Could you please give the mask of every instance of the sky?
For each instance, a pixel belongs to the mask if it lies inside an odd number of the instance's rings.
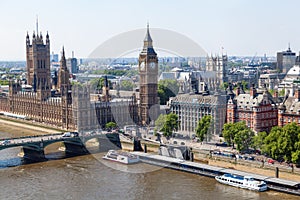
[[[300,34],[299,17],[300,1],[296,0],[206,0],[196,0],[192,1],[188,0],[109,0],[66,0],[62,1],[54,0],[45,1],[41,0],[0,0],[0,60],[26,60],[25,37],[28,30],[30,37],[36,28],[36,16],[38,16],[39,24],[39,31],[42,31],[44,36],[49,32],[51,43],[51,52],[59,53],[64,45],[66,52],[66,56],[71,58],[71,52],[75,51],[75,57],[86,58],[98,46],[112,37],[127,31],[144,28],[149,21],[150,27],[166,29],[177,32],[186,36],[200,45],[206,52],[215,54],[220,53],[222,46],[228,55],[245,56],[264,55],[275,56],[277,51],[287,50],[289,42],[292,50],[298,53],[300,49]]]

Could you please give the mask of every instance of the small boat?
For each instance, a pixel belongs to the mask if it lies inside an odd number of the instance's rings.
[[[104,157],[103,155],[103,159],[109,160],[117,162],[124,164],[132,164],[136,163],[140,161],[139,156],[131,154],[132,153],[121,151],[111,150],[110,149]]]
[[[263,181],[258,181],[249,176],[240,176],[229,174],[225,174],[221,176],[216,176],[215,178],[218,182],[229,185],[246,189],[258,191],[266,191],[267,189],[267,184]]]

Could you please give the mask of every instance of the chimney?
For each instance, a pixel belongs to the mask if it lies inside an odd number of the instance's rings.
[[[276,90],[273,95],[274,98],[278,98],[279,95],[278,90]]]
[[[256,95],[256,91],[255,84],[252,84],[252,87],[250,89],[250,96],[255,97]]]
[[[294,96],[296,99],[296,100],[300,101],[300,89],[298,86],[295,91]]]
[[[236,89],[236,95],[237,97],[240,93],[240,86],[238,84],[238,87]]]

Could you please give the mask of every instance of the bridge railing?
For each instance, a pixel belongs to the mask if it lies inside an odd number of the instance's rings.
[[[0,139],[0,141],[10,140],[19,139],[23,139],[27,138],[26,139],[30,138],[45,137],[50,136],[48,137],[53,136],[61,135],[64,133],[62,132],[60,133],[56,133],[41,135],[24,136],[19,137],[5,138]]]

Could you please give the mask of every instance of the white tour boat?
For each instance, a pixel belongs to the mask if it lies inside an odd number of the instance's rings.
[[[240,176],[229,174],[225,174],[221,176],[216,176],[215,178],[218,182],[229,185],[246,189],[258,191],[266,191],[267,189],[267,184],[263,181],[257,181],[252,178],[253,177],[247,176]]]
[[[140,161],[139,156],[131,154],[132,153],[121,151],[111,150],[110,149],[104,157],[103,155],[103,159],[114,161],[125,164],[132,164],[136,163]]]

